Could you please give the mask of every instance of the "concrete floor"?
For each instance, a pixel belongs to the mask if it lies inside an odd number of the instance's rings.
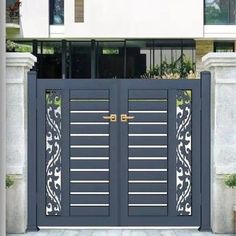
[[[41,230],[38,232],[30,232],[26,234],[6,234],[9,236],[17,236],[21,235],[32,236],[210,236],[214,235],[213,233],[209,232],[200,232],[197,230],[171,230],[151,229],[147,230],[143,229],[132,230],[126,229],[117,230],[113,229],[114,230],[93,229],[89,230],[87,229],[85,230]],[[227,236],[236,235],[234,234],[218,234],[216,235],[223,236]]]

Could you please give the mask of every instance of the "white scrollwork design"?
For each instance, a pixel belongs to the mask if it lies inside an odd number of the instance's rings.
[[[191,90],[177,90],[176,108],[177,106],[176,115],[176,131],[177,129],[176,138],[176,210],[178,215],[192,215],[192,191],[191,180],[192,168],[191,164],[192,160],[192,138],[191,107]]]
[[[46,215],[60,215],[61,211],[61,90],[48,90],[46,93]]]

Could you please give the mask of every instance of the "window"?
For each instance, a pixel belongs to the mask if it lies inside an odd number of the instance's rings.
[[[96,77],[99,78],[124,78],[124,42],[97,42],[97,72]]]
[[[208,25],[221,25],[236,24],[236,0],[205,0],[205,24]]]
[[[38,42],[39,46],[40,45],[38,48],[38,66],[37,64],[38,72],[38,77],[41,78],[62,78],[62,43],[60,42],[51,42],[44,41],[46,42]]]
[[[232,41],[217,41],[215,42],[214,43],[214,52],[234,52],[235,50],[234,42]]]
[[[171,74],[175,74],[175,76],[184,77],[191,71],[189,70],[195,71],[195,45],[193,40],[153,40],[137,41],[139,40],[132,41],[126,40],[126,78],[161,78]]]
[[[70,61],[69,78],[91,78],[91,42],[69,42],[70,44],[69,55]]]
[[[64,23],[64,0],[50,0],[50,24],[53,25],[63,25]]]
[[[75,22],[84,22],[84,0],[75,0]]]

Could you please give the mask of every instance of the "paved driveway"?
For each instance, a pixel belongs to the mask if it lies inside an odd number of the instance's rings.
[[[129,229],[123,230],[105,230],[98,229],[94,230],[41,230],[38,232],[30,232],[26,234],[8,234],[8,236],[18,236],[22,235],[31,236],[210,236],[214,235],[216,234],[214,234],[210,232],[200,232],[196,230],[142,230],[127,230]],[[232,236],[236,234],[217,234],[215,235],[218,236]]]

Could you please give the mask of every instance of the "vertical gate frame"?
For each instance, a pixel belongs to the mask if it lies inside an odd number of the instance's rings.
[[[27,231],[38,231],[39,229],[37,226],[37,137],[37,99],[37,82],[36,71],[28,72],[28,82],[27,86],[28,96],[28,124],[27,122],[28,130],[28,156],[27,154],[28,160],[28,171],[27,175],[28,181],[28,216]]]
[[[210,209],[211,201],[210,197],[211,189],[211,163],[210,159],[211,151],[210,153],[211,125],[211,111],[210,113],[211,105],[211,74],[207,71],[203,71],[201,74],[201,224],[199,230],[202,231],[211,231],[211,222]]]

